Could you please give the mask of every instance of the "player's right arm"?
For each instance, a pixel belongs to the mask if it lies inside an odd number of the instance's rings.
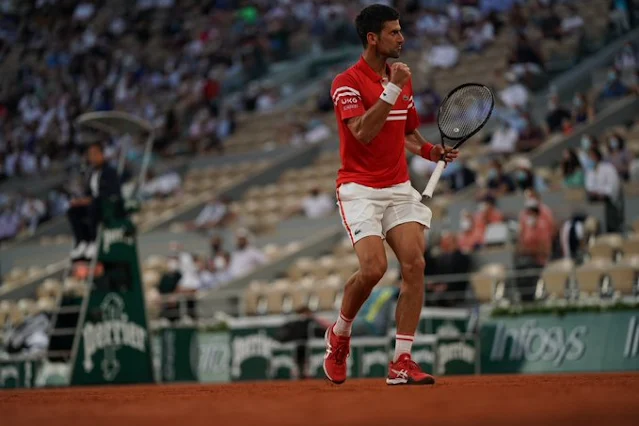
[[[341,74],[334,80],[331,90],[332,98],[341,120],[345,122],[356,139],[365,144],[370,143],[379,133],[384,125],[389,114],[393,107],[394,103],[405,84],[409,81],[411,75],[408,66],[402,63],[394,63],[391,67],[391,74],[390,83],[382,95],[370,109],[366,110],[363,105],[359,86],[354,78],[347,74]]]

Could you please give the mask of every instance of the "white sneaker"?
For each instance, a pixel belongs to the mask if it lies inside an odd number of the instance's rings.
[[[87,249],[88,244],[84,241],[82,241],[76,245],[71,251],[69,256],[73,259],[78,259],[85,255],[85,252]]]
[[[88,259],[93,259],[97,254],[97,247],[95,242],[92,242],[87,245],[85,250],[84,252],[84,256]]]

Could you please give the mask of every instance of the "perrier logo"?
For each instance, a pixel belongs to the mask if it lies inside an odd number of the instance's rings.
[[[102,321],[98,323],[85,323],[83,330],[84,352],[84,358],[83,365],[85,372],[89,373],[93,371],[94,367],[93,357],[102,351],[101,371],[104,379],[110,381],[114,380],[120,370],[120,363],[118,359],[118,350],[123,347],[128,347],[142,352],[146,352],[147,331],[142,327],[128,320],[128,316],[125,312],[125,303],[121,296],[116,293],[108,293],[100,305],[100,310],[102,314]]]

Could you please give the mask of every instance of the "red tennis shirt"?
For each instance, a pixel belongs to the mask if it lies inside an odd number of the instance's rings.
[[[405,135],[413,132],[419,125],[419,119],[414,105],[411,81],[404,85],[403,89],[379,134],[370,143],[365,144],[357,140],[346,124],[347,119],[362,115],[377,102],[384,89],[385,80],[373,70],[362,56],[357,63],[336,77],[332,83],[331,94],[334,103],[340,138],[340,152],[342,165],[338,173],[337,186],[351,182],[374,188],[385,188],[408,181],[409,177],[405,149]],[[388,75],[391,69],[387,64]]]

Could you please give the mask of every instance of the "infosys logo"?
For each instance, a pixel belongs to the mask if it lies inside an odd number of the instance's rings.
[[[499,361],[508,360],[515,361],[524,360],[532,362],[539,361],[551,362],[555,367],[559,367],[566,361],[574,361],[580,359],[586,351],[586,346],[583,340],[588,331],[587,326],[578,326],[569,331],[561,327],[542,328],[537,326],[536,320],[529,320],[520,327],[516,328],[509,328],[502,323],[498,323],[490,355],[491,361]],[[510,350],[507,354],[506,346],[510,339]]]

